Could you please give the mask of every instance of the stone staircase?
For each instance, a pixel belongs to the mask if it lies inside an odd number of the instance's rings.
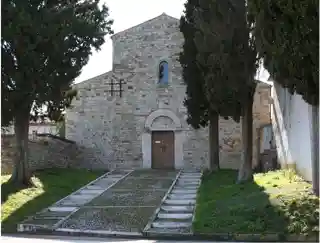
[[[145,233],[150,235],[157,234],[192,234],[192,223],[194,215],[196,200],[197,191],[201,183],[202,172],[180,172],[175,183],[171,189],[165,197],[160,207],[156,212],[150,223],[146,227],[144,231]]]
[[[101,194],[112,185],[119,181],[122,177],[126,175],[129,171],[112,171],[112,172],[107,175],[108,176],[103,177],[98,180],[94,181],[88,185],[83,188],[82,188],[74,193],[71,194],[67,197],[57,202],[53,205],[49,209],[53,211],[60,211],[64,209],[65,208],[79,207],[84,205],[89,202],[93,199]]]
[[[34,231],[38,229],[54,229],[79,209],[80,207],[85,205],[95,198],[97,197],[110,188],[122,179],[132,172],[132,170],[128,171],[119,171],[115,170],[105,174],[64,198],[55,203],[49,207],[39,212],[34,215],[30,216],[25,220],[19,224],[17,228],[18,232],[27,232]]]

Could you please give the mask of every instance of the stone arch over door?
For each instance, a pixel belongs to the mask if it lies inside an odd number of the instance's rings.
[[[143,164],[143,168],[152,168],[152,135],[151,137],[153,131],[174,131],[174,166],[177,170],[183,167],[183,133],[180,119],[176,115],[175,113],[168,109],[159,109],[149,114],[145,122],[144,131],[142,135],[142,142]]]

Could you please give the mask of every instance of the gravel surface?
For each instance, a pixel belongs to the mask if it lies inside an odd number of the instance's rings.
[[[164,179],[162,180],[157,178],[149,179],[134,179],[126,178],[118,183],[112,187],[112,190],[123,189],[135,191],[136,190],[163,190],[167,191],[173,182],[173,179]]]
[[[59,227],[61,228],[68,228],[84,230],[99,230],[112,231],[135,232],[141,232],[154,212],[155,207],[145,207],[141,208],[137,207],[133,207],[129,208],[118,208],[96,209],[81,209],[73,215]]]
[[[164,196],[166,192],[167,191],[136,191],[134,192],[130,190],[128,191],[113,191],[112,189],[109,191],[107,191],[87,204],[86,206],[157,206],[159,205],[161,200]]]
[[[147,170],[136,170],[102,194],[85,204],[86,207],[79,210],[59,226],[59,228],[69,228],[81,230],[97,230],[112,231],[135,232],[141,232],[144,228],[155,211],[176,177],[177,171]],[[42,219],[34,220],[34,219],[23,223],[43,225],[50,227],[59,222],[59,219]],[[78,204],[80,205],[86,200],[76,199],[70,201],[67,197],[64,201],[69,201],[70,205],[74,206]],[[103,179],[93,183],[102,186],[107,186],[108,181]],[[120,170],[116,170],[109,175],[124,175],[128,173]],[[59,215],[61,213],[45,212],[44,215],[49,216]]]
[[[114,171],[107,175],[107,177],[110,175],[123,175],[123,176],[127,174],[128,173],[130,172],[128,171],[123,171],[118,169]]]
[[[136,170],[132,172],[128,177],[129,178],[134,177],[132,178],[143,177],[153,177],[151,178],[158,177],[169,177],[173,179],[176,177],[177,173],[176,171],[172,171],[156,170]]]

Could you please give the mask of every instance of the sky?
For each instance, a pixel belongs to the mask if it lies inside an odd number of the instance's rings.
[[[103,1],[109,8],[110,19],[114,20],[112,27],[114,34],[146,21],[162,14],[165,13],[173,17],[180,18],[183,12],[185,0],[163,0],[159,1],[149,0],[105,0]],[[75,83],[78,83],[106,72],[110,71],[112,67],[112,43],[109,35],[105,37],[105,42],[101,47],[100,51],[93,51],[92,55],[90,56],[88,64],[82,69],[82,73],[76,78]],[[269,75],[265,70],[260,70],[258,79],[265,82]]]

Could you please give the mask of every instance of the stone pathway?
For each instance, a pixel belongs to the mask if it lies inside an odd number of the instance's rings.
[[[192,224],[196,200],[196,193],[201,181],[201,172],[186,172],[155,170],[119,171],[115,170],[104,175],[47,208],[28,218],[18,225],[18,231],[23,232],[39,231],[46,232],[76,234],[88,234],[97,236],[116,235],[129,235],[141,236],[153,234],[192,234]]]
[[[80,207],[84,205],[100,195],[118,182],[122,179],[129,175],[133,171],[122,171],[114,170],[105,174],[64,198],[45,209],[28,218],[18,225],[18,231],[21,232],[35,231],[38,229],[54,229],[74,213],[80,209]]]
[[[151,219],[147,226],[145,227],[144,232],[148,235],[166,234],[170,235],[175,234],[192,234],[192,224],[194,213],[195,208],[197,191],[201,183],[202,172],[180,172],[172,188],[168,192],[161,205],[156,211],[154,215]]]
[[[143,236],[142,232],[153,213],[159,206],[162,200],[176,179],[178,172],[174,171],[148,170],[135,170],[122,180],[117,183],[111,188],[107,190],[100,195],[84,205],[67,219],[61,223],[55,230],[56,232],[81,233],[100,235],[120,235]]]

